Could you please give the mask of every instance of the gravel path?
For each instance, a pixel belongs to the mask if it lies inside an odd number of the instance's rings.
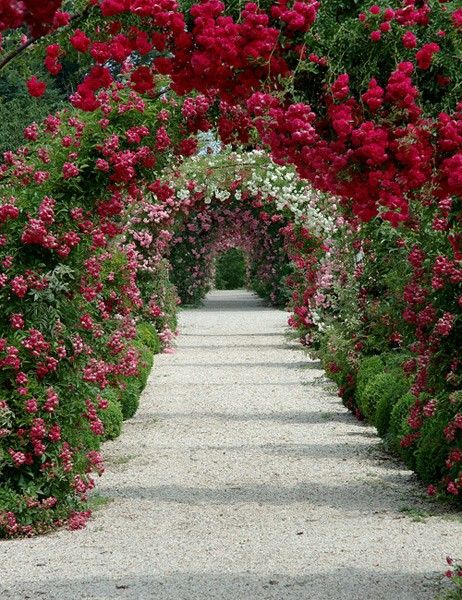
[[[138,414],[126,424],[123,436],[105,447],[108,469],[98,486],[99,494],[111,500],[96,512],[86,531],[76,532],[61,531],[45,537],[0,543],[0,598],[71,600],[90,599],[217,600],[433,600],[446,554],[461,555],[462,520],[423,498],[423,491],[411,474],[381,452],[379,441],[371,428],[359,423],[344,409],[326,383],[316,362],[308,362],[299,348],[284,341],[285,312],[266,308],[248,292],[213,292],[203,308],[182,312],[178,353],[158,357]]]

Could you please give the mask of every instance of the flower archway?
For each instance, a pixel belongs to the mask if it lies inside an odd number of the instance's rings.
[[[313,250],[321,246],[320,240],[327,236],[334,222],[321,207],[322,195],[316,193],[298,177],[293,167],[275,165],[263,151],[239,152],[224,150],[212,156],[196,156],[184,161],[180,168],[167,171],[160,180],[151,185],[152,199],[159,201],[155,190],[161,190],[164,215],[168,223],[176,222],[170,232],[162,234],[168,237],[172,236],[168,247],[162,246],[171,263],[172,277],[183,303],[193,303],[202,300],[208,288],[213,268],[213,257],[219,248],[238,244],[247,251],[251,276],[256,287],[273,304],[283,306],[287,304],[286,276],[292,267],[286,235],[295,228],[308,227],[313,240]],[[160,236],[153,234],[148,213],[152,215],[152,205],[140,206],[135,217],[136,225],[131,227],[143,247],[142,251],[155,258],[159,256],[158,248],[152,252],[151,246],[157,244]]]
[[[0,300],[5,316],[0,339],[0,380],[5,393],[0,402],[0,474],[7,484],[0,493],[0,535],[31,534],[66,521],[76,529],[89,517],[84,504],[93,483],[90,470],[103,471],[99,447],[101,436],[117,436],[121,410],[126,418],[134,412],[155,352],[170,342],[176,328],[174,278],[184,298],[200,298],[206,288],[205,256],[225,236],[244,236],[261,290],[275,303],[288,296],[293,314],[289,320],[307,346],[318,352],[348,406],[374,423],[394,448],[436,493],[438,489],[457,496],[462,486],[461,362],[459,352],[462,271],[461,222],[462,113],[458,91],[462,75],[457,63],[462,15],[456,2],[393,0],[390,6],[365,4],[359,15],[338,3],[272,1],[227,7],[215,0],[184,7],[173,0],[78,0],[67,13],[66,3],[26,0],[13,4],[0,0],[0,29],[7,32],[1,70],[25,52],[44,53],[44,64],[50,76],[60,76],[66,60],[74,60],[85,73],[67,108],[25,128],[26,146],[5,153],[1,172],[0,237]],[[200,144],[198,133],[214,130],[221,141],[241,151],[193,159]],[[26,84],[36,102],[46,94],[47,82],[34,72]],[[357,63],[359,52],[368,52],[368,64]],[[226,231],[231,218],[241,227]]]
[[[84,117],[65,111],[25,130],[28,147],[7,154],[3,172],[4,201],[1,207],[3,267],[7,272],[2,289],[7,315],[1,349],[3,384],[11,392],[1,405],[4,454],[3,474],[10,482],[3,502],[13,508],[4,514],[2,525],[7,535],[30,534],[68,520],[71,528],[81,527],[90,513],[82,508],[94,483],[90,471],[104,471],[99,448],[101,441],[119,434],[119,413],[126,419],[134,414],[156,351],[169,348],[176,329],[175,307],[178,302],[172,280],[176,282],[183,301],[200,300],[206,293],[210,273],[208,255],[216,245],[239,237],[249,250],[253,279],[273,303],[283,302],[284,271],[290,264],[284,233],[313,219],[313,231],[328,222],[319,209],[317,195],[298,178],[292,168],[274,165],[264,152],[220,153],[212,157],[185,157],[190,151],[176,125],[184,110],[178,98],[167,94],[147,102],[136,93],[121,89],[106,97],[101,113],[91,112]],[[184,162],[176,166],[180,154]]]

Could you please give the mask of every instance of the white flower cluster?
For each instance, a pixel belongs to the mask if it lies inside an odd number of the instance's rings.
[[[278,211],[287,211],[295,223],[304,223],[317,234],[325,235],[331,232],[334,226],[334,220],[331,216],[326,196],[316,191],[306,182],[300,179],[296,173],[291,167],[278,165],[268,159],[263,169],[256,169],[244,183],[243,187],[253,195],[259,192],[263,198],[274,199]]]
[[[317,234],[327,238],[335,228],[335,202],[324,194],[316,191],[306,182],[299,178],[293,167],[275,164],[268,154],[262,151],[255,150],[251,152],[223,152],[213,155],[192,157],[182,165],[180,177],[175,178],[174,183],[179,201],[189,197],[188,182],[193,181],[196,189],[205,193],[205,203],[224,202],[233,195],[239,201],[245,192],[254,197],[259,195],[263,202],[274,202],[278,211],[284,212],[294,223],[303,223]],[[234,192],[230,191],[236,181],[240,182]]]

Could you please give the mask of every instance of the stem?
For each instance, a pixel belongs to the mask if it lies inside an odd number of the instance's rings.
[[[30,46],[42,38],[32,38],[20,46],[9,53],[0,63],[0,71],[15,58]]]
[[[28,48],[34,44],[48,35],[49,34],[45,34],[36,38],[32,38],[28,39],[25,43],[13,50],[8,54],[4,58],[0,63],[0,71],[6,67],[11,61],[21,54]],[[89,13],[92,7],[89,5],[83,12],[75,15],[71,18],[69,23],[67,27],[80,21],[86,17]],[[58,29],[58,31],[62,31],[65,27]]]

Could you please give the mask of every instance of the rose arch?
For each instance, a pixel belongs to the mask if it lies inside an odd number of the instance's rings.
[[[133,416],[156,351],[170,347],[176,328],[177,289],[185,301],[200,300],[208,286],[210,257],[221,245],[239,244],[248,250],[253,285],[272,302],[291,307],[290,323],[306,346],[319,355],[348,407],[375,424],[388,443],[429,486],[429,493],[459,494],[462,483],[462,367],[459,354],[462,296],[462,245],[460,207],[462,192],[462,108],[458,95],[462,73],[453,58],[460,50],[461,10],[451,2],[391,2],[389,7],[374,5],[359,14],[334,3],[321,4],[313,0],[225,6],[214,0],[184,7],[171,0],[108,0],[66,3],[0,0],[0,28],[6,32],[2,68],[8,69],[28,51],[43,56],[47,75],[31,73],[26,88],[38,104],[67,60],[79,65],[84,76],[64,109],[26,127],[24,145],[4,154],[0,172],[0,301],[4,317],[0,326],[0,474],[5,484],[0,491],[0,536],[31,535],[65,523],[79,529],[90,515],[85,502],[93,486],[92,471],[103,473],[100,440],[118,436],[121,419]],[[201,132],[213,131],[225,148],[216,155],[201,155]],[[358,65],[359,52],[368,52],[369,63]]]

